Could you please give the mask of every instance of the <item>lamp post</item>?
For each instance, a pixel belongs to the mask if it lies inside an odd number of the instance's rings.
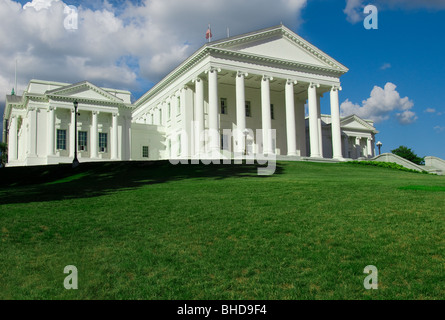
[[[378,141],[377,145],[379,152],[379,156],[381,154],[381,150],[382,142]]]
[[[79,164],[79,162],[77,158],[77,117],[78,113],[77,110],[78,106],[78,102],[76,101],[74,101],[74,109],[75,115],[74,132],[74,136],[75,140],[74,147],[74,157],[72,165],[72,168],[76,168]]]

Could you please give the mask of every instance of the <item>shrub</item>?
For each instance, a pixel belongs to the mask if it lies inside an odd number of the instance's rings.
[[[428,172],[426,171],[419,171],[411,169],[405,168],[404,166],[391,162],[368,161],[350,161],[346,163],[354,164],[365,165],[366,165],[379,167],[392,169],[416,173],[421,173],[428,174]]]

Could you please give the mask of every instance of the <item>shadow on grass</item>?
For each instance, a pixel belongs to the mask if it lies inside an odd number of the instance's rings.
[[[168,161],[134,161],[116,162],[83,163],[78,167],[73,169],[70,164],[30,167],[4,168],[0,170],[0,204],[26,203],[96,197],[124,190],[132,190],[146,185],[150,185],[194,178],[202,178],[220,180],[228,178],[258,177],[266,178],[271,176],[257,176],[258,168],[264,167],[257,164],[244,164],[234,165],[213,164],[207,165],[202,164],[173,165]],[[283,168],[277,162],[275,174],[283,173]]]

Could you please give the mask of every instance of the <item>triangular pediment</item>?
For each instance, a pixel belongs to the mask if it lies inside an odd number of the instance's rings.
[[[113,103],[123,103],[123,100],[111,94],[89,82],[85,81],[84,82],[62,87],[49,91],[45,93],[48,97],[57,98],[67,98],[83,100],[97,101]]]
[[[287,61],[309,66],[335,70],[344,73],[348,71],[347,68],[284,26],[276,27],[219,41],[209,46],[223,50],[261,57],[265,57],[282,61]]]
[[[355,115],[351,115],[351,116],[346,117],[341,120],[341,128],[346,130],[348,129],[362,131],[366,131],[377,132],[376,128],[372,125],[366,121],[359,117]]]

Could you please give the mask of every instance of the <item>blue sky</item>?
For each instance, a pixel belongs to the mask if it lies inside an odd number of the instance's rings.
[[[374,0],[275,0],[211,0],[203,2],[196,0],[84,1],[64,0],[65,4],[79,8],[79,30],[69,33],[61,26],[64,18],[62,1],[34,0],[32,8],[21,8],[29,1],[0,0],[0,38],[4,40],[0,52],[0,112],[4,106],[4,98],[13,85],[15,59],[19,60],[19,95],[31,78],[69,82],[88,80],[98,85],[130,90],[136,99],[203,44],[207,24],[211,22],[214,40],[226,36],[226,27],[234,35],[276,25],[281,22],[350,69],[341,79],[343,89],[339,95],[343,113],[355,111],[376,120],[375,126],[380,132],[377,137],[383,144],[382,152],[388,152],[402,144],[410,147],[420,156],[432,155],[445,158],[445,84],[442,80],[445,70],[445,37],[445,1],[429,0]],[[372,4],[378,8],[378,30],[366,30],[363,25],[363,5]],[[322,100],[322,112],[330,114],[328,97]],[[37,2],[48,5],[47,9],[35,10]]]
[[[382,152],[388,152],[402,144],[411,148],[420,156],[433,155],[445,158],[445,84],[441,78],[445,73],[445,38],[443,34],[445,30],[445,10],[397,8],[393,9],[381,8],[379,12],[379,21],[378,30],[365,30],[362,21],[353,25],[344,18],[344,1],[319,1],[310,1],[302,14],[304,21],[298,31],[300,35],[332,56],[348,67],[350,71],[341,78],[343,90],[340,94],[340,102],[346,99],[359,104],[370,96],[370,92],[374,86],[382,87],[388,82],[395,84],[401,97],[408,97],[414,104],[412,110],[418,118],[414,123],[402,125],[395,117],[395,112],[390,113],[390,119],[375,124],[380,133],[376,138],[383,143]],[[329,113],[327,100],[322,111]],[[365,4],[374,3],[370,1]]]

